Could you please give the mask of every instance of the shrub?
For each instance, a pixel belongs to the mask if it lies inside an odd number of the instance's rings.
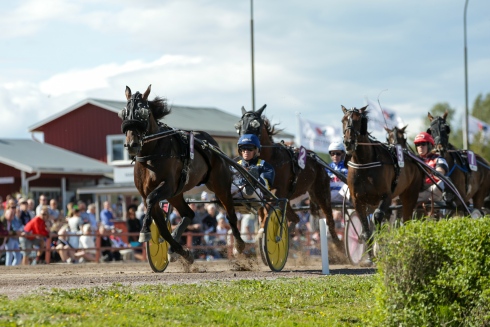
[[[376,306],[373,314],[369,319],[370,325],[389,326],[490,326],[490,217],[476,220],[469,218],[461,218],[441,221],[412,221],[390,232],[385,230],[380,233],[377,240],[381,250],[376,260],[379,272],[376,287]]]

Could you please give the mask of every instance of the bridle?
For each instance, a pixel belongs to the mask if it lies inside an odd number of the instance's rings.
[[[263,107],[256,111],[251,112],[247,112],[243,106],[242,109],[242,116],[240,120],[234,126],[238,134],[242,134],[242,126],[245,126],[245,131],[243,131],[243,134],[253,134],[257,135],[260,140],[261,134],[261,128],[263,121],[261,117],[261,113],[262,113],[266,106],[265,104]]]
[[[438,116],[431,121],[430,126],[427,130],[427,133],[432,135],[434,139],[435,144],[437,145],[441,145],[445,148],[446,148],[449,140],[448,139],[448,135],[450,132],[450,127],[442,117]]]
[[[140,143],[140,147],[142,147],[144,138],[148,132],[149,126],[149,119],[151,112],[148,101],[143,99],[142,93],[137,92],[131,95],[131,97],[128,101],[126,107],[121,110],[118,115],[123,121],[121,129],[124,134],[127,134],[127,131],[130,130],[138,137]],[[125,143],[124,147],[129,147],[129,144]]]
[[[366,113],[356,108],[352,108],[350,109],[346,109],[347,121],[346,125],[343,132],[343,142],[346,147],[346,149],[350,148],[352,143],[354,144],[354,152],[357,148],[358,142],[358,135],[367,135],[367,123],[368,121]],[[355,113],[360,115],[360,127],[358,131],[354,125],[353,114]],[[347,131],[349,131],[349,139],[346,138]]]

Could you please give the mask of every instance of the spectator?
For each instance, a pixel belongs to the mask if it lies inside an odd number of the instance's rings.
[[[73,202],[69,202],[68,204],[67,202],[66,213],[66,218],[68,218],[72,216],[73,214],[73,208],[74,204]]]
[[[55,199],[51,199],[49,202],[49,209],[50,217],[51,221],[56,221],[58,220],[60,216],[60,212],[58,209],[58,205],[56,200]]]
[[[122,257],[120,253],[117,249],[115,250],[113,249],[113,245],[110,236],[112,233],[112,229],[107,227],[102,224],[101,224],[99,228],[99,232],[101,240],[101,247],[104,248],[101,252],[102,256],[102,262],[121,261]]]
[[[41,194],[39,198],[39,204],[36,208],[36,216],[40,216],[41,214],[41,210],[43,207],[48,205],[48,201],[47,197],[43,194]]]
[[[115,228],[114,223],[114,217],[112,212],[111,205],[109,201],[104,201],[103,204],[103,209],[100,213],[100,218],[102,226],[103,225],[109,229],[113,229]]]
[[[81,200],[77,202],[77,205],[79,209],[79,214],[82,220],[83,224],[90,224],[90,218],[88,213],[87,212],[87,207],[85,202]]]
[[[95,242],[95,238],[93,234],[92,228],[90,224],[84,224],[82,227],[82,234],[79,241],[79,247],[82,249],[74,253],[76,258],[79,258],[79,262],[91,262],[95,261],[96,257]]]
[[[302,237],[305,237],[306,235],[310,230],[310,212],[307,208],[303,210],[297,211],[297,214],[300,220],[296,225],[295,235],[293,239],[295,241],[300,241]],[[301,207],[309,207],[310,205],[310,199],[308,198],[303,200],[302,200],[299,205]]]
[[[93,231],[96,231],[97,229],[96,210],[96,205],[92,203],[93,204],[89,204],[87,208],[88,219]]]
[[[83,224],[82,220],[80,216],[80,211],[77,205],[72,206],[72,216],[67,218],[70,234],[74,235],[76,234],[80,234]],[[70,243],[74,248],[79,248],[79,237],[77,236],[72,236],[68,238]]]
[[[23,226],[19,219],[15,217],[14,208],[10,208],[5,211],[5,215],[0,218],[3,230],[6,231],[9,236],[4,239],[4,242],[0,242],[0,244],[4,244],[7,251],[6,253],[5,266],[12,266],[19,265],[22,259],[20,251],[19,252],[20,247],[18,235],[22,234]]]
[[[226,245],[227,243],[227,236],[226,236],[231,227],[224,217],[223,218],[222,216],[217,218],[217,223],[216,232],[218,235],[216,244],[219,245]]]
[[[254,214],[250,213],[251,214],[244,214],[242,215],[241,224],[241,230],[240,232],[244,241],[250,241],[250,242],[254,241],[255,237],[256,229],[255,227],[256,223],[256,217]]]
[[[139,233],[141,230],[141,224],[139,220],[136,216],[136,208],[133,206],[128,209],[127,214],[127,227],[129,233]],[[131,247],[141,247],[142,243],[138,242],[138,236],[128,236],[128,241]],[[134,256],[137,260],[144,261],[144,258],[142,253],[142,249],[134,249]]]
[[[208,204],[207,208],[207,212],[208,214],[204,217],[202,222],[203,226],[202,228],[205,234],[204,238],[207,245],[212,245],[214,244],[215,235],[208,235],[211,234],[215,234],[216,232],[217,221],[216,216],[216,205],[214,204]]]
[[[28,198],[27,201],[27,210],[30,216],[30,219],[34,218],[36,216],[35,211],[35,203],[33,199],[32,198]]]
[[[28,201],[24,198],[22,198],[18,200],[19,205],[20,213],[18,217],[22,225],[25,226],[31,219],[32,218],[28,210]]]
[[[55,247],[62,261],[68,263],[75,263],[75,255],[74,257],[75,250],[71,245],[69,241],[70,232],[69,230],[69,226],[66,224],[60,228],[58,232],[58,238],[57,243]]]
[[[138,196],[133,196],[130,205],[128,205],[127,210],[133,208],[135,212],[138,210],[138,206],[140,205],[140,200]]]
[[[43,252],[45,245],[45,239],[49,236],[49,232],[46,226],[46,222],[49,218],[49,209],[46,205],[41,208],[40,215],[36,216],[24,226],[24,233],[30,233],[36,236],[25,236],[25,242],[23,248],[25,250],[31,249],[35,246],[38,248],[35,261],[33,261],[33,265],[41,262],[41,256]],[[27,257],[30,251],[25,251],[25,256]],[[21,240],[21,249],[22,247],[22,238]],[[25,264],[24,258],[22,263]]]

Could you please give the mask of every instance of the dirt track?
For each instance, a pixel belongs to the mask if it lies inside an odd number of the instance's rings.
[[[107,287],[115,283],[120,283],[126,285],[190,283],[209,281],[228,281],[242,279],[270,279],[282,277],[300,277],[317,278],[323,276],[320,257],[309,257],[306,259],[296,260],[290,257],[283,271],[278,273],[272,272],[268,267],[253,261],[240,262],[239,266],[247,270],[236,270],[237,265],[227,260],[205,261],[196,261],[192,266],[188,267],[179,262],[171,263],[164,273],[153,273],[148,263],[140,262],[97,264],[90,263],[82,264],[59,264],[7,267],[1,266],[0,271],[1,276],[0,283],[1,294],[12,299],[21,295],[56,288],[68,289],[75,288]],[[374,269],[359,268],[348,265],[330,265],[330,274],[367,274],[374,273]]]

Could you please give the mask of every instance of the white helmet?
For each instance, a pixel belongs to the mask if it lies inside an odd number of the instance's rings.
[[[332,142],[329,146],[328,150],[329,152],[334,151],[341,151],[345,153],[346,152],[345,149],[344,144],[340,142]]]

